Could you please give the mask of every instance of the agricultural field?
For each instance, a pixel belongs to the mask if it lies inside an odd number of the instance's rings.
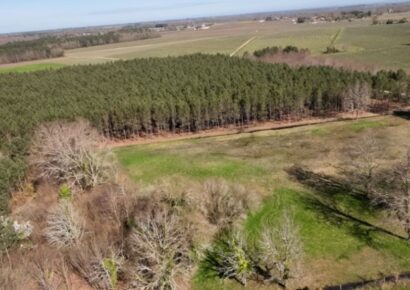
[[[163,32],[161,38],[70,50],[66,51],[65,56],[61,58],[29,62],[34,64],[41,63],[51,63],[68,65],[79,64],[93,64],[124,59],[175,56],[195,53],[224,54],[240,56],[246,52],[251,52],[269,46],[281,46],[292,45],[302,48],[308,48],[315,55],[321,55],[330,44],[336,46],[342,52],[329,56],[339,59],[345,59],[367,65],[373,65],[377,68],[401,68],[410,71],[410,52],[409,39],[410,23],[387,25],[372,25],[370,19],[347,22],[334,23],[300,24],[296,25],[289,21],[277,21],[260,23],[256,21],[224,23],[215,24],[208,30],[172,32]],[[26,66],[24,62],[10,66]],[[408,14],[400,15],[402,18]],[[43,69],[40,65],[37,69]]]
[[[58,69],[63,67],[66,66],[62,64],[50,63],[40,63],[36,64],[31,64],[20,66],[6,66],[0,67],[0,74],[3,73],[25,73],[37,71],[41,70],[45,70]]]
[[[339,169],[343,166],[347,148],[362,136],[374,136],[384,149],[383,166],[403,157],[410,141],[410,123],[406,120],[389,116],[349,121],[344,121],[273,131],[266,131],[225,136],[163,142],[119,148],[115,152],[128,175],[137,183],[142,190],[147,190],[154,185],[165,184],[176,192],[202,196],[197,190],[200,184],[214,178],[221,178],[245,187],[250,198],[255,205],[240,224],[250,243],[259,237],[262,226],[274,225],[284,210],[291,212],[299,229],[304,250],[303,273],[298,286],[322,287],[326,285],[335,285],[407,271],[410,266],[410,250],[406,241],[397,237],[404,234],[385,213],[370,206],[368,202],[349,192],[324,190],[318,186],[307,185],[288,172],[292,166],[296,165],[312,172],[338,176]],[[202,262],[197,270],[192,282],[192,289],[244,289],[240,284],[232,280],[222,280]],[[273,289],[266,286],[249,282],[247,289]],[[209,237],[209,230],[203,229],[205,243],[212,243]]]

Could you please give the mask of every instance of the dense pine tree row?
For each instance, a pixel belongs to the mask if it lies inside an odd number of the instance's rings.
[[[274,65],[228,56],[193,55],[176,58],[144,59],[118,62],[100,65],[69,67],[54,71],[45,71],[27,74],[5,74],[0,76],[0,138],[2,142],[0,164],[14,160],[19,164],[32,131],[39,123],[60,119],[87,118],[108,137],[125,138],[164,131],[178,132],[187,131],[194,131],[232,124],[240,125],[255,121],[279,119],[297,115],[318,114],[348,110],[352,106],[346,107],[344,99],[348,90],[357,85],[367,85],[371,90],[373,97],[384,98],[386,95],[393,98],[402,97],[407,93],[408,79],[404,72],[381,72],[375,76],[365,73],[350,72],[323,67],[305,67],[293,69],[285,65]]]

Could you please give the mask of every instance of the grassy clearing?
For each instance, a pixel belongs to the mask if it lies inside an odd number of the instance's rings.
[[[20,66],[0,67],[0,73],[24,73],[37,71],[44,70],[58,69],[63,67],[66,65],[54,63],[39,63],[37,64],[32,64]]]
[[[302,283],[313,287],[377,277],[380,273],[387,274],[410,270],[410,248],[406,242],[367,224],[386,227],[384,214],[370,207],[366,201],[344,192],[322,192],[302,185],[289,176],[284,170],[295,164],[300,164],[317,171],[325,171],[330,174],[343,158],[342,150],[362,134],[372,134],[386,145],[386,160],[393,160],[400,157],[410,142],[410,125],[407,121],[392,117],[379,117],[349,122],[338,122],[283,130],[179,141],[129,147],[115,150],[124,167],[136,182],[144,186],[157,181],[171,179],[190,182],[201,182],[211,177],[222,177],[235,182],[241,183],[253,189],[264,201],[261,206],[249,215],[243,226],[251,242],[257,238],[262,225],[273,225],[284,210],[291,211],[299,227],[305,250],[305,267],[306,273]],[[243,288],[233,281],[222,281],[202,265],[193,279],[193,289],[240,289]],[[248,289],[270,289],[250,283]]]

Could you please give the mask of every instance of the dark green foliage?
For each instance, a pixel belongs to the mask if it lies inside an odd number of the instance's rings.
[[[340,51],[339,49],[334,46],[328,46],[324,52],[324,54],[330,54],[339,53]]]
[[[284,48],[275,46],[271,47],[267,47],[259,50],[254,51],[254,56],[260,58],[265,56],[274,55],[280,53],[310,53],[308,49],[300,49],[294,46],[290,45],[289,45]]]
[[[341,12],[341,18],[344,19],[356,18],[361,19],[361,18],[370,17],[372,16],[372,12],[370,11],[366,11],[354,10],[352,11],[345,11]]]
[[[13,227],[13,222],[7,218],[3,217],[5,216],[0,216],[0,255],[1,255],[10,248],[15,247],[20,241],[20,237]]]
[[[374,97],[385,98],[384,90],[391,90],[389,97],[400,95],[407,90],[407,78],[405,72],[379,72],[376,77],[366,73],[349,72],[326,67],[304,67],[293,69],[285,65],[275,65],[220,55],[214,56],[199,54],[174,58],[143,59],[98,65],[69,67],[56,71],[45,71],[21,74],[3,74],[0,78],[0,151],[3,156],[0,161],[0,195],[7,196],[7,188],[21,177],[24,170],[24,155],[34,128],[44,122],[60,119],[71,120],[80,117],[90,120],[92,124],[108,137],[124,138],[167,131],[174,132],[195,131],[228,125],[242,125],[253,121],[278,120],[289,117],[343,111],[342,100],[346,88],[358,82],[367,83],[374,89],[373,93]],[[1,205],[4,210],[7,204],[2,201]]]
[[[281,49],[279,47],[275,46],[271,47],[266,47],[266,48],[254,51],[254,56],[258,57],[262,57],[266,55],[272,55],[278,53]]]
[[[9,191],[16,183],[19,180],[24,176],[26,165],[23,158],[19,157],[14,159],[6,158],[8,157],[0,158],[0,216],[7,214],[8,210]]]
[[[287,46],[283,49],[283,52],[288,53],[298,53],[299,51],[299,49],[298,48],[294,46],[289,45]]]
[[[305,17],[298,17],[297,19],[297,23],[301,24],[306,22],[310,19],[309,18]]]

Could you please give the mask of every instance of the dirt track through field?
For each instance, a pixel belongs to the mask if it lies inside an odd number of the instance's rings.
[[[249,44],[254,40],[255,40],[256,36],[255,36],[251,38],[244,43],[240,46],[233,52],[230,55],[231,57],[235,55],[237,53],[243,48],[247,46]]]

